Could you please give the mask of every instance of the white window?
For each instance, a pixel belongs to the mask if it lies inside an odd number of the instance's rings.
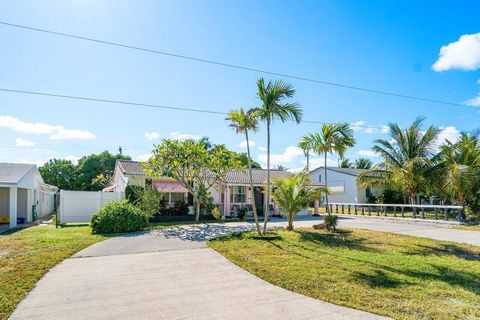
[[[245,203],[246,201],[246,187],[244,186],[233,186],[231,189],[230,199],[231,203]]]

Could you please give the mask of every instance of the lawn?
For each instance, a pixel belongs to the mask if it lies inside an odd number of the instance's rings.
[[[295,232],[279,231],[283,239],[274,241],[256,240],[251,237],[252,233],[245,233],[238,237],[229,237],[210,241],[209,246],[248,271],[269,282],[292,291],[332,303],[387,316],[398,319],[480,319],[480,247],[469,246],[380,232],[361,230],[341,230],[334,234],[320,230],[306,229],[299,229]]]
[[[457,229],[473,231],[480,231],[480,224],[475,224],[477,225],[462,225],[456,226],[453,228]]]
[[[0,319],[7,319],[17,305],[28,293],[42,276],[58,263],[80,250],[106,238],[105,237],[91,234],[91,228],[87,226],[72,226],[55,229],[55,226],[38,226],[29,228],[20,229],[0,234]],[[51,303],[55,303],[55,297],[52,297]]]

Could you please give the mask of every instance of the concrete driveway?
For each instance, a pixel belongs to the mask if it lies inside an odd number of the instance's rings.
[[[376,315],[327,303],[291,292],[265,282],[233,264],[215,251],[206,246],[205,240],[223,233],[251,229],[249,224],[221,225],[207,225],[166,229],[109,239],[84,250],[52,269],[38,284],[14,312],[10,319],[60,319],[64,320],[79,319],[302,319],[387,319]]]
[[[229,223],[179,227],[134,234],[113,238],[87,248],[61,263],[40,280],[36,287],[18,307],[10,319],[217,319],[382,319],[386,319],[379,316],[327,303],[300,295],[269,284],[238,267],[213,250],[207,247],[205,241],[222,234],[253,229],[254,225],[247,223]],[[340,227],[361,228],[480,245],[480,232],[458,230],[418,224],[394,223],[356,218],[340,219]],[[318,218],[296,220],[295,226],[309,226],[318,222]],[[275,220],[270,223],[272,227],[285,225],[283,220]]]

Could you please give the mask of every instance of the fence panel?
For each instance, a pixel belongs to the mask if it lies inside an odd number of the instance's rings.
[[[109,202],[114,201],[121,201],[124,197],[124,193],[118,192],[100,192],[78,191],[70,191],[60,190],[60,209],[59,215],[60,223],[89,222],[92,215]]]

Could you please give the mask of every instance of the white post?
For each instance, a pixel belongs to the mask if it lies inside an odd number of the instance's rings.
[[[9,190],[9,216],[10,222],[9,224],[10,228],[16,228],[17,226],[17,187],[10,187]]]
[[[32,209],[33,203],[33,190],[31,189],[27,189],[27,222],[29,222],[29,223],[33,221],[33,213]],[[37,215],[38,213],[38,209],[40,208],[37,208]]]

